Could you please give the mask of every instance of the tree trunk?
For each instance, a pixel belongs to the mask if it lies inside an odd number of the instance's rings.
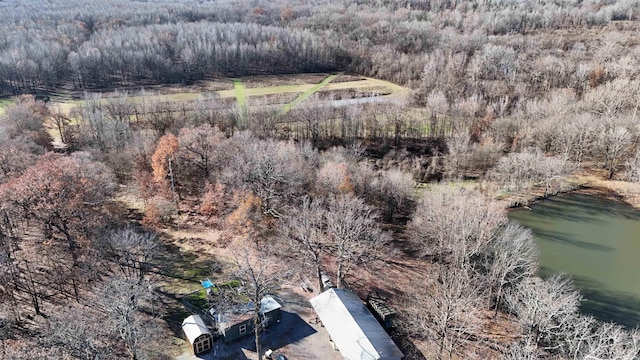
[[[317,277],[319,293],[322,293],[324,289],[324,285],[322,279],[321,269],[318,262],[317,264],[316,262],[316,277]]]
[[[254,330],[256,350],[258,360],[262,360],[262,351],[260,337],[261,326],[260,309],[260,301],[257,301],[255,307],[256,315],[255,313],[254,320]]]
[[[502,296],[502,287],[501,285],[498,289],[498,292],[496,296],[496,301],[493,318],[495,319],[497,317],[498,311],[498,310]]]
[[[30,295],[31,296],[32,304],[34,308],[34,310],[37,315],[42,315],[41,311],[37,292],[35,282],[33,278],[32,272],[30,267],[28,261],[25,260],[25,264],[27,273],[29,277],[29,283],[27,287]]]
[[[438,360],[442,360],[443,359],[444,347],[446,340],[446,329],[441,339],[439,347]]]
[[[337,282],[336,287],[340,289],[343,288],[343,273],[342,269],[343,267],[342,262],[340,262],[338,263],[337,276]]]

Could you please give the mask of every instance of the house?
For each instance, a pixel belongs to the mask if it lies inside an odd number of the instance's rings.
[[[251,302],[243,306],[221,314],[215,314],[214,317],[217,323],[218,331],[226,343],[235,340],[248,334],[252,334],[254,330],[254,318],[255,312],[254,307],[254,303]],[[277,323],[281,317],[281,306],[272,296],[268,295],[262,298],[259,312],[261,319],[263,329],[272,324]]]
[[[309,300],[320,320],[330,336],[335,346],[346,360],[404,360],[404,355],[356,294],[344,289],[336,289],[332,288]]]
[[[213,344],[213,338],[211,333],[200,316],[198,315],[191,315],[182,322],[182,329],[188,341],[194,355],[198,355],[211,349]]]

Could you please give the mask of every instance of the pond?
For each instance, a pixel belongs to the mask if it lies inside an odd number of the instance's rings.
[[[613,321],[629,327],[640,326],[640,211],[626,204],[592,195],[573,193],[538,202],[527,209],[520,209],[509,212],[509,218],[533,230],[540,253],[540,275],[544,277],[554,273],[564,272],[572,277],[585,300],[582,304],[582,311],[604,321]]]

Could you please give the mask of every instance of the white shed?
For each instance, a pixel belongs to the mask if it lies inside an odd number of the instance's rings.
[[[213,338],[211,333],[200,316],[198,315],[191,315],[182,321],[182,329],[187,339],[194,354],[195,355],[208,351],[212,348]]]
[[[356,294],[344,289],[335,289],[331,288],[309,300],[323,325],[326,329],[335,345],[345,360],[404,360],[404,355]]]

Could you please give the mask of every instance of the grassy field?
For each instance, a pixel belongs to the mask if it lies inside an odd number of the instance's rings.
[[[0,116],[4,114],[5,112],[5,108],[14,103],[14,102],[12,99],[8,98],[0,98]]]
[[[152,102],[188,102],[211,96],[223,99],[235,99],[241,109],[250,106],[252,98],[269,97],[276,100],[278,94],[284,94],[285,103],[276,104],[273,100],[270,105],[282,106],[283,112],[287,112],[306,100],[318,91],[355,91],[376,88],[384,89],[382,98],[401,98],[410,93],[408,89],[389,82],[377,79],[356,76],[336,74],[299,74],[295,75],[265,76],[258,79],[250,78],[219,80],[211,81],[212,85],[208,86],[204,81],[196,86],[186,86],[181,89],[175,86],[155,87],[145,93],[129,93],[128,98],[132,103]],[[76,100],[82,95],[79,93],[64,97],[52,97],[50,107],[69,116],[72,109],[82,103],[82,100]],[[107,102],[109,97],[114,97],[115,93],[104,93],[101,102]],[[8,100],[0,100],[0,112],[5,104]],[[260,104],[261,100],[253,103]],[[343,81],[334,83],[338,79]]]
[[[246,103],[246,91],[245,87],[240,79],[233,79],[234,91],[235,96],[237,100],[238,105],[240,109],[246,108],[247,104]]]

